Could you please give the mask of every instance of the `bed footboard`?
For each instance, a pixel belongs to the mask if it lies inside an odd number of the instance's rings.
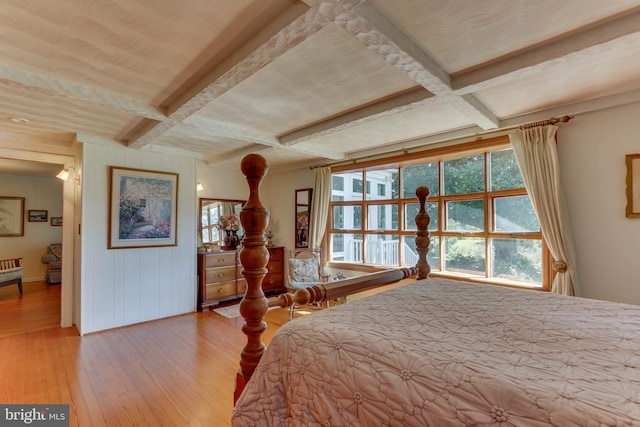
[[[407,268],[398,268],[390,269],[357,277],[319,284],[308,288],[298,289],[292,293],[284,293],[268,299],[268,303],[269,307],[276,307],[287,308],[293,305],[303,305],[315,303],[322,303],[351,295],[358,292],[397,282],[404,279],[415,276],[418,272],[417,267],[409,267]]]
[[[241,168],[249,187],[249,197],[240,214],[240,219],[245,231],[245,235],[240,253],[240,260],[243,268],[242,273],[247,282],[246,291],[240,303],[240,312],[245,321],[241,329],[247,337],[247,343],[241,352],[240,367],[236,376],[236,385],[234,393],[234,404],[240,396],[266,349],[261,337],[266,328],[264,319],[269,307],[289,307],[293,304],[306,304],[333,300],[358,292],[396,282],[415,275],[421,279],[427,277],[429,272],[426,256],[429,244],[429,234],[427,230],[430,221],[425,209],[425,202],[429,192],[428,187],[420,187],[415,191],[421,208],[416,218],[417,232],[416,242],[419,258],[416,267],[396,268],[354,278],[319,285],[289,293],[267,300],[262,289],[262,281],[267,272],[268,252],[264,235],[265,229],[269,221],[269,213],[260,200],[260,185],[268,170],[267,161],[261,156],[254,153],[244,157],[241,163]]]

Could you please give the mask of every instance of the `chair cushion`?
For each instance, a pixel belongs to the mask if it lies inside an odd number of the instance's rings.
[[[290,274],[291,278],[296,282],[320,282],[319,269],[319,264],[317,258],[310,258],[306,259],[289,259],[291,269]]]
[[[0,282],[15,280],[22,278],[22,267],[16,267],[10,269],[4,270],[0,270]]]

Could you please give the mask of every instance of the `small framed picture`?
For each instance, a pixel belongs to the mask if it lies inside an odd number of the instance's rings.
[[[50,222],[51,226],[62,226],[62,217],[51,217]]]
[[[640,217],[640,154],[629,154],[625,156],[627,172],[626,179],[626,194],[627,198],[626,213],[626,217]]]
[[[47,222],[48,220],[48,211],[46,210],[28,210],[28,221],[31,222]]]

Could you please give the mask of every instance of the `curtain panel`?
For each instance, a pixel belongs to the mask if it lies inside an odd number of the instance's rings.
[[[540,223],[543,236],[555,261],[553,267],[555,274],[551,290],[556,293],[568,295],[578,295],[570,222],[560,182],[560,175],[556,139],[557,126],[549,125],[524,129],[520,129],[509,134],[510,139],[516,159],[522,174],[526,188],[531,199],[533,207]]]

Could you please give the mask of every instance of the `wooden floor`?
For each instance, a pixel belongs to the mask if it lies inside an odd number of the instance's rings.
[[[12,285],[0,288],[0,338],[23,333],[58,327],[60,323],[60,314],[61,288],[60,284],[48,285],[43,281],[23,283],[23,294],[20,295],[17,285]]]
[[[194,313],[87,335],[80,337],[74,328],[59,328],[59,286],[27,286],[22,297],[5,295],[5,288],[0,288],[0,324],[7,332],[0,337],[0,403],[9,404],[70,404],[70,426],[230,426],[235,375],[238,367],[239,353],[247,341],[241,332],[242,318],[228,319],[214,312]],[[267,344],[278,328],[287,321],[288,310],[276,309],[270,311],[266,319],[268,327],[262,339]],[[56,304],[50,297],[57,290],[57,323],[50,307]],[[18,326],[18,320],[11,319],[12,314],[26,321],[24,326]],[[25,332],[31,325],[36,331]],[[352,298],[364,297],[372,292]],[[47,327],[48,321],[56,324]]]

